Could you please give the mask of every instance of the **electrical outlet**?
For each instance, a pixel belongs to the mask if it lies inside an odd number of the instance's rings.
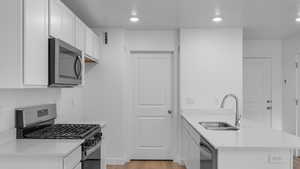
[[[193,98],[189,97],[188,96],[185,100],[186,104],[190,105],[195,104],[195,102]]]
[[[275,164],[288,162],[288,158],[286,156],[278,154],[270,154],[269,157],[269,163],[271,164]]]

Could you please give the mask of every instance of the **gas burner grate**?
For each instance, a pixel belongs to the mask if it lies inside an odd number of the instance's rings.
[[[37,139],[82,139],[84,138],[91,132],[95,129],[100,127],[99,125],[83,124],[55,124],[32,132],[25,135],[26,138]]]

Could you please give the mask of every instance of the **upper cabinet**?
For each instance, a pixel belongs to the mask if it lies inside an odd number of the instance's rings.
[[[101,43],[99,36],[95,33],[94,32],[93,45],[94,56],[96,60],[99,60],[100,58],[100,44],[101,46],[100,41]]]
[[[23,42],[23,48],[24,46],[23,52],[24,58],[23,62],[24,76],[24,85],[48,85],[48,0],[38,0],[40,1],[32,0],[24,0],[23,25],[24,29]]]
[[[86,54],[95,62],[99,59],[100,49],[100,41],[98,36],[89,28],[65,5],[59,0],[11,0],[7,1],[0,1],[0,18],[2,22],[0,29],[0,37],[5,40],[0,41],[0,48],[2,60],[0,63],[0,80],[1,78],[0,88],[46,88],[48,85],[48,40],[49,36],[60,39],[81,50],[84,57]]]
[[[50,3],[50,36],[60,39],[72,45],[81,50],[86,57],[85,61],[93,62],[97,62],[100,56],[100,41],[99,36],[95,33],[84,23],[65,5],[59,0],[51,0]]]
[[[2,22],[0,29],[0,37],[5,40],[0,42],[0,48],[2,60],[0,63],[0,77],[1,79],[0,88],[14,88],[37,87],[47,87],[48,81],[48,0],[10,0],[8,1],[0,1],[0,18]]]
[[[76,26],[76,17],[70,9],[66,6],[59,0],[50,0],[50,8],[49,6],[50,12],[49,10],[50,16],[50,36],[60,39],[74,46],[75,46]]]
[[[89,28],[87,28],[86,31],[86,47],[85,45],[86,59],[84,59],[88,62],[98,62],[98,61],[100,57],[100,39],[98,35]]]
[[[76,48],[77,48],[83,52],[83,53],[85,52],[86,36],[86,32],[87,26],[78,18],[76,18],[76,24],[75,31],[76,29],[75,44]]]
[[[85,54],[89,56],[90,57],[92,57],[94,53],[93,50],[93,43],[94,39],[93,36],[94,38],[93,31],[91,29],[87,28],[86,31],[86,39],[85,50]]]

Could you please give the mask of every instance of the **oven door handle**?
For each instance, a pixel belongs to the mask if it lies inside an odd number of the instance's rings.
[[[84,153],[83,160],[82,158],[83,162],[85,160],[93,153],[98,149],[101,147],[101,142],[100,140],[97,144],[90,149],[85,151]]]

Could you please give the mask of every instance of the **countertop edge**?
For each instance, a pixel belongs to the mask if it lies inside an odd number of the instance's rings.
[[[252,146],[248,146],[238,145],[234,146],[230,145],[229,146],[223,145],[215,145],[212,141],[207,138],[196,128],[194,126],[189,120],[186,114],[182,112],[181,111],[180,115],[190,126],[191,127],[202,137],[212,145],[215,149],[220,150],[238,149],[296,149],[300,148],[300,144],[298,147],[294,146],[261,146],[256,146],[258,145]]]
[[[61,153],[49,153],[37,152],[33,153],[11,152],[4,152],[2,154],[0,150],[0,157],[29,157],[27,158],[34,157],[43,157],[60,158],[64,158],[71,154],[73,152],[78,148],[79,148],[84,141],[85,140],[81,140],[77,139],[79,140],[72,140],[72,143],[69,144],[74,144],[71,149],[65,152]],[[17,140],[13,140],[2,144],[0,144],[0,146],[3,145],[11,143]],[[62,140],[63,143],[66,140]],[[59,140],[55,140],[58,141],[59,143]],[[64,143],[67,144],[69,143]],[[27,141],[29,141],[28,139]]]

